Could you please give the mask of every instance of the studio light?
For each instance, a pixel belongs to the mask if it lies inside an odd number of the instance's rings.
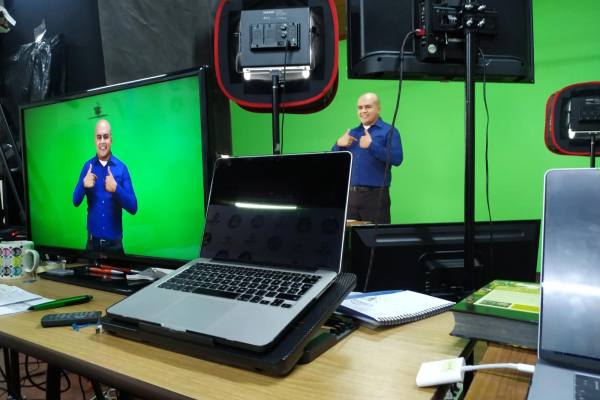
[[[272,113],[273,154],[281,154],[279,110],[292,114],[317,112],[328,106],[335,97],[338,81],[338,56],[339,42],[336,7],[334,0],[308,0],[300,2],[296,0],[222,0],[217,13],[215,27],[215,68],[219,85],[224,94],[231,100],[247,111],[262,113]]]

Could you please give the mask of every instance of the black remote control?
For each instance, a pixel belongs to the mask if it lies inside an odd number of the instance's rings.
[[[80,325],[84,324],[93,323],[97,323],[102,315],[102,311],[87,311],[89,312],[66,313],[56,314],[52,314],[46,315],[42,317],[41,322],[42,327],[66,326],[70,326],[74,324]]]

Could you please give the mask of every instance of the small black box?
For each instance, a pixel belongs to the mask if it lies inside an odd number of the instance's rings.
[[[311,65],[310,54],[311,43],[310,36],[310,13],[308,7],[299,8],[257,10],[245,10],[241,12],[241,20],[240,29],[241,33],[240,50],[241,55],[240,62],[242,68],[257,68],[273,66],[283,66],[287,40],[289,43],[286,66]]]
[[[585,131],[583,132],[595,131],[600,132],[600,97],[587,96],[585,97],[576,97],[571,100],[571,119],[570,128],[574,131]]]

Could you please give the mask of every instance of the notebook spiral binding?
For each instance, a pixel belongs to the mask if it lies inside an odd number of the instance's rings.
[[[441,313],[446,311],[455,304],[447,304],[430,308],[417,313],[411,314],[402,315],[391,317],[387,317],[377,318],[376,320],[386,326],[402,324],[416,321],[430,317]]]

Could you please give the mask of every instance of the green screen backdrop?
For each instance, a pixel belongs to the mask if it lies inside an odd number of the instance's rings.
[[[543,176],[551,168],[589,168],[589,158],[556,155],[547,150],[544,141],[545,108],[548,97],[554,92],[574,83],[600,80],[600,2],[596,0],[569,2],[558,0],[533,0],[535,84],[487,83],[487,100],[490,112],[489,147],[490,206],[493,220],[542,219]],[[393,224],[456,222],[464,221],[464,83],[405,81],[396,125],[401,135],[405,159],[401,166],[392,168],[392,183],[390,192],[392,200],[391,216]],[[333,103],[324,110],[312,115],[285,115],[283,153],[330,151],[335,141],[349,129],[360,125],[355,109],[358,98],[366,92],[376,92],[380,97],[382,109],[381,117],[388,123],[392,122],[398,87],[398,81],[347,80],[346,41],[340,41],[339,88]],[[232,104],[233,154],[238,155],[268,154],[272,151],[270,114],[252,114]],[[487,221],[485,166],[485,137],[486,119],[481,84],[476,84],[476,221]],[[568,34],[575,28],[580,34]]]
[[[187,260],[198,257],[205,217],[200,105],[198,76],[194,75],[167,81],[24,110],[24,123],[31,229],[32,239],[36,245],[78,249],[85,249],[86,242],[87,198],[76,208],[73,204],[73,192],[85,162],[95,156],[94,129],[98,119],[95,107],[100,106],[100,116],[111,124],[113,141],[112,153],[128,167],[138,204],[138,212],[132,216],[123,209],[123,244],[126,254],[131,255]]]

